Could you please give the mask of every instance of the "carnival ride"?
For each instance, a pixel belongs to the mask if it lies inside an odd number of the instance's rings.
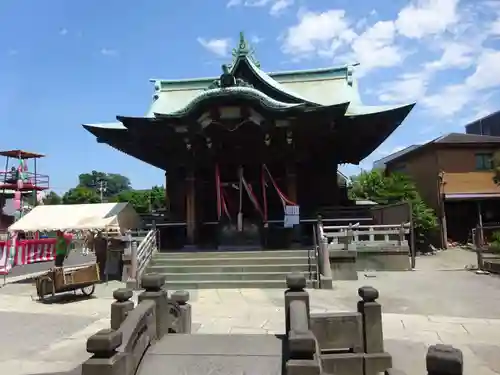
[[[45,157],[45,155],[19,150],[10,150],[6,151],[0,151],[0,155],[6,158],[4,171],[0,171],[0,189],[2,208],[3,214],[11,214],[4,211],[4,209],[8,199],[13,199],[13,214],[19,218],[28,210],[34,206],[40,203],[43,197],[42,192],[49,189],[49,176],[37,173],[37,159]],[[32,159],[33,169],[31,170],[28,163]],[[33,197],[28,204],[25,200],[31,196]]]

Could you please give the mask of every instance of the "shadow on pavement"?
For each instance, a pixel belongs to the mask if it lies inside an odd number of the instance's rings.
[[[65,292],[67,293],[63,293],[53,296],[47,297],[43,300],[37,299],[37,302],[45,304],[58,304],[62,305],[70,303],[83,301],[98,298],[94,295],[88,296],[82,294],[78,294],[75,292]]]
[[[79,365],[76,367],[68,371],[56,372],[52,372],[42,373],[42,372],[34,374],[27,374],[30,375],[81,375],[82,370],[82,366],[80,365]]]

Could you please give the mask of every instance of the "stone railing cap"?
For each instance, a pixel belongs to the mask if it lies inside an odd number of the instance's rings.
[[[184,304],[188,302],[190,298],[190,295],[188,291],[176,291],[171,294],[171,299],[176,302],[180,304]]]
[[[361,297],[364,302],[373,302],[379,298],[379,294],[378,290],[373,287],[369,286],[363,286],[358,289],[358,295]]]
[[[451,374],[463,374],[463,354],[461,350],[449,345],[437,344],[429,347],[426,357],[426,367],[428,373]]]
[[[298,290],[303,290],[306,286],[306,279],[304,275],[302,273],[294,272],[295,273],[291,273],[286,276],[286,281],[287,287],[291,290],[300,291]]]
[[[116,301],[120,302],[124,302],[129,300],[132,298],[133,294],[133,290],[128,288],[120,288],[113,291],[113,297]]]
[[[141,285],[143,289],[156,291],[161,289],[165,283],[165,276],[158,274],[147,274],[142,276]]]
[[[98,332],[87,339],[86,348],[87,352],[94,354],[105,353],[113,352],[122,344],[123,336],[122,332],[109,329],[105,329]]]

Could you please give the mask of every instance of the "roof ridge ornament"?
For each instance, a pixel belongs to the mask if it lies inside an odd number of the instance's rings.
[[[219,79],[214,80],[207,88],[207,90],[220,88],[221,89],[233,87],[248,87],[253,88],[253,86],[241,78],[237,78],[232,74],[228,65],[224,64],[221,68],[222,68],[222,73]]]
[[[239,57],[246,57],[250,60],[259,68],[261,67],[260,63],[255,57],[255,50],[246,39],[242,30],[239,34],[239,42],[237,48],[233,48],[232,53],[233,58],[232,67],[236,62]]]

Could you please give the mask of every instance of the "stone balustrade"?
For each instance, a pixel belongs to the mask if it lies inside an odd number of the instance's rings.
[[[111,306],[110,329],[100,331],[87,340],[87,351],[92,354],[91,358],[82,365],[82,375],[134,375],[144,354],[151,344],[168,334],[185,333],[191,333],[191,307],[189,303],[189,293],[184,291],[177,291],[168,296],[168,291],[164,288],[165,280],[164,276],[152,274],[142,276],[141,285],[144,290],[138,297],[138,305],[134,306],[132,289],[122,288],[115,290],[113,294],[115,301]]]
[[[287,375],[319,375],[323,374],[348,375],[376,375],[380,374],[405,375],[400,371],[392,369],[392,356],[385,351],[382,324],[382,308],[378,301],[379,293],[374,287],[366,286],[358,289],[359,300],[356,311],[350,312],[311,314],[309,294],[305,289],[307,280],[301,273],[294,273],[287,276],[286,282],[288,289],[284,292],[286,336],[283,355]],[[178,333],[191,334],[191,307],[189,303],[189,292],[179,291],[170,294],[164,288],[165,281],[163,276],[151,274],[143,276],[141,284],[144,290],[139,296],[137,307],[132,300],[133,290],[125,288],[115,290],[113,296],[115,300],[111,306],[111,328],[99,331],[87,340],[87,351],[93,355],[82,365],[82,375],[136,375],[140,363],[149,347],[165,337],[170,340],[177,336],[169,336]],[[450,346],[440,344],[429,347],[426,359],[427,375],[463,375],[463,356],[461,351]],[[190,336],[183,335],[176,337],[185,338]]]
[[[361,225],[357,224],[345,226],[324,226],[320,221],[317,230],[320,236],[318,242],[324,258],[328,257],[332,280],[357,280],[357,271],[372,270],[388,271],[393,270],[398,271],[411,269],[410,257],[410,248],[406,237],[410,231],[410,223],[404,223],[393,225]]]

